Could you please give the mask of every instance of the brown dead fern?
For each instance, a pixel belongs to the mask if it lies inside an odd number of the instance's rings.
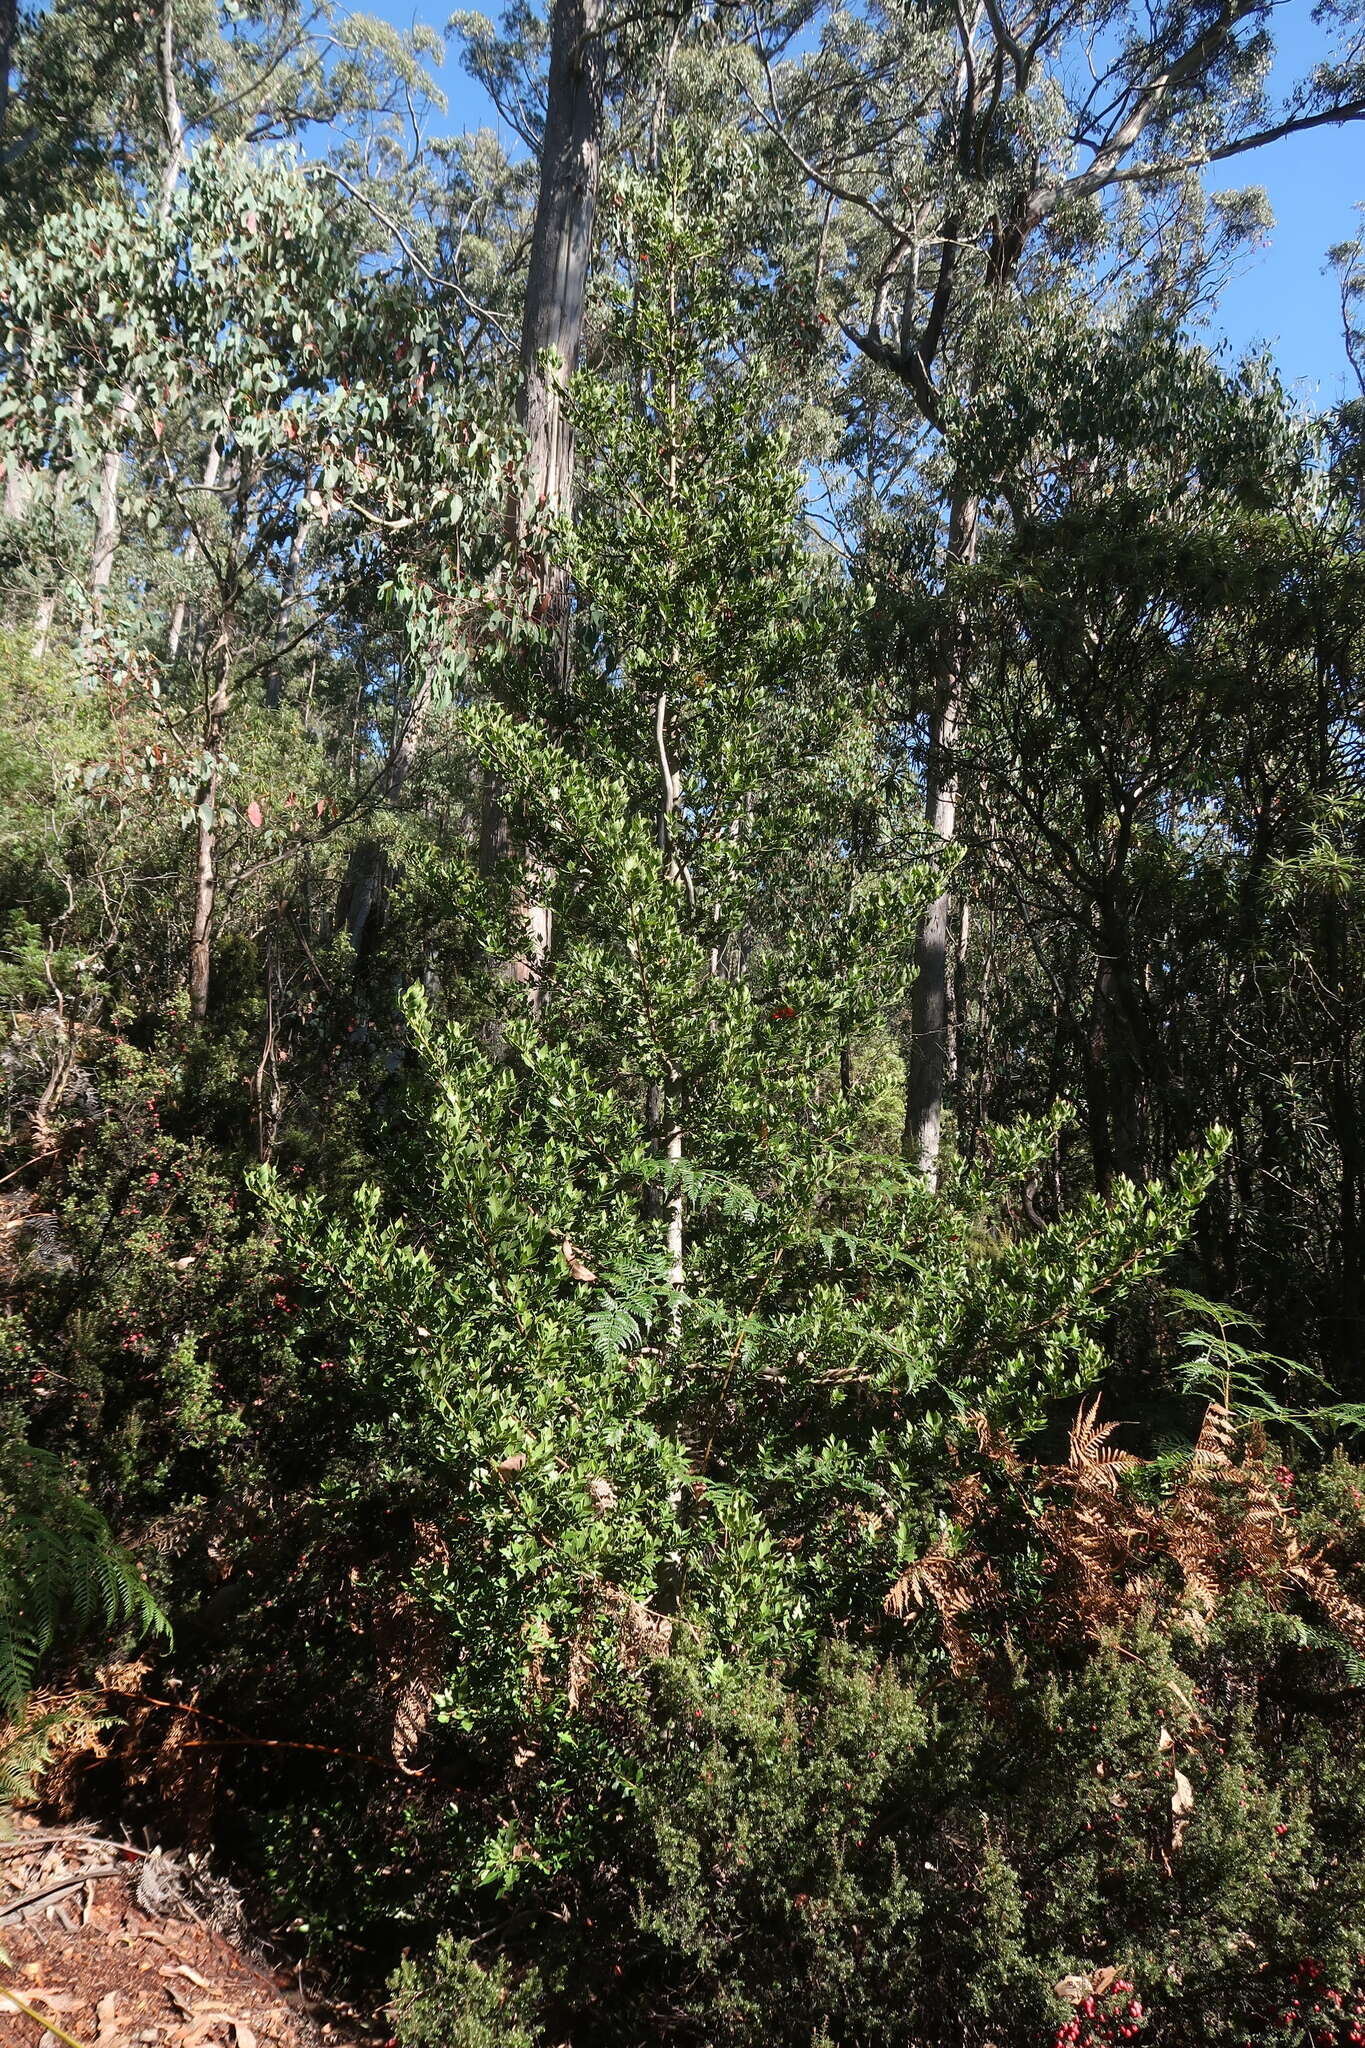
[[[997,1664],[1003,1644],[1018,1629],[1057,1648],[1095,1644],[1147,1614],[1201,1624],[1238,1585],[1254,1583],[1274,1606],[1294,1587],[1308,1596],[1352,1647],[1365,1654],[1365,1609],[1348,1594],[1327,1558],[1303,1547],[1270,1464],[1264,1439],[1252,1433],[1239,1449],[1236,1419],[1220,1404],[1210,1403],[1180,1483],[1163,1501],[1144,1501],[1119,1483],[1121,1474],[1145,1462],[1110,1444],[1115,1423],[1099,1421],[1099,1397],[1081,1406],[1070,1431],[1067,1464],[1026,1466],[983,1418],[973,1418],[984,1469],[960,1474],[950,1488],[950,1525],[923,1556],[904,1568],[883,1602],[888,1616],[903,1619],[932,1607],[938,1617],[950,1666],[960,1676],[981,1675]],[[1030,1531],[1041,1565],[1043,1597],[1025,1614],[1007,1588],[996,1559],[1017,1546],[1021,1518]]]

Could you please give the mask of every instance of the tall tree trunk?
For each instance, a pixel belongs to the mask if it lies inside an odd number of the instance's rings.
[[[229,701],[228,684],[230,638],[226,619],[212,652],[213,691],[205,706],[204,749],[207,771],[196,792],[196,836],[193,903],[188,975],[191,1024],[198,1026],[206,1020],[209,999],[212,941],[217,882],[216,825],[222,743]]]
[[[602,40],[603,0],[554,0],[547,105],[539,187],[522,322],[517,413],[527,437],[527,475],[510,508],[511,536],[520,546],[534,517],[567,518],[573,510],[574,458],[572,429],[565,410],[565,381],[574,368],[580,345],[595,224],[605,102],[605,52]],[[569,678],[571,605],[568,573],[562,564],[543,556],[538,564],[540,617],[550,632],[546,661],[553,679],[562,685]],[[512,977],[541,989],[540,969],[551,943],[551,914],[542,889],[534,888],[524,908],[528,953],[510,965]],[[484,791],[480,852],[488,863],[505,856],[509,841],[501,790],[491,777]]]
[[[917,973],[912,995],[911,1032],[907,1066],[904,1151],[931,1186],[937,1186],[948,1040],[950,893],[945,890],[929,905],[921,924],[916,951]],[[938,667],[938,679],[932,711],[926,777],[926,816],[935,833],[947,845],[955,840],[958,799],[957,747],[962,717],[967,659],[965,618],[954,602],[945,627]],[[977,497],[957,493],[950,508],[947,560],[948,573],[975,560],[980,507]]]
[[[288,645],[294,612],[298,599],[302,577],[302,561],[307,525],[307,520],[301,505],[298,519],[291,541],[274,636],[273,657],[265,682],[265,701],[268,709],[277,710],[281,702],[283,675],[283,656]],[[303,494],[306,500],[307,483]]]
[[[581,343],[588,277],[594,235],[604,116],[605,54],[601,34],[603,0],[554,0],[547,107],[538,196],[521,329],[518,416],[527,436],[527,483],[515,516],[518,538],[536,512],[560,518],[573,512],[574,439],[564,404],[566,380],[573,371]],[[567,573],[559,563],[541,563],[542,611],[555,633],[553,658],[561,675],[567,675],[569,656],[569,590]]]
[[[120,492],[124,443],[128,425],[137,407],[138,391],[130,386],[122,391],[113,419],[113,445],[105,450],[101,459],[99,492],[89,578],[89,592],[95,616],[102,614],[111,580],[120,527]]]
[[[139,392],[135,384],[122,390],[113,419],[112,445],[102,455],[95,535],[89,578],[89,592],[95,617],[102,613],[112,575],[119,530],[119,503],[123,453],[128,424],[137,408]],[[184,158],[184,128],[174,76],[174,0],[163,0],[158,51],[162,91],[162,113],[166,141],[158,208],[158,221],[163,227],[170,218],[175,187]]]
[[[657,813],[657,836],[666,879],[681,900],[692,895],[691,880],[674,844],[673,820],[682,803],[682,776],[669,758],[667,723],[668,701],[666,692],[661,692],[656,703],[655,733],[660,792]],[[682,1076],[670,1057],[665,1079],[651,1087],[647,1114],[652,1110],[661,1153],[671,1166],[681,1165],[684,1155]],[[680,1293],[685,1284],[685,1231],[684,1196],[677,1182],[661,1190],[660,1206],[665,1220],[669,1283]],[[680,1317],[676,1312],[673,1318],[674,1337],[679,1333]]]
[[[959,1106],[959,1122],[961,1121],[962,1079],[967,1053],[969,1021],[968,989],[966,967],[970,929],[970,901],[965,895],[957,901],[955,927],[953,936],[950,998],[947,1010],[947,1029],[945,1087],[952,1092]]]
[[[1150,1167],[1145,1116],[1148,1084],[1155,1066],[1132,964],[1132,943],[1128,919],[1121,902],[1106,890],[1105,898],[1097,907],[1095,934],[1096,959],[1087,1031],[1087,1103],[1090,1110],[1092,1150],[1096,1186],[1105,1190],[1117,1173],[1141,1184],[1147,1179]]]
[[[168,659],[172,664],[176,660],[182,638],[187,607],[187,599],[183,595],[178,598],[174,607],[168,633]],[[201,489],[207,494],[217,486],[222,452],[218,435],[213,435],[206,456]],[[191,566],[198,554],[198,539],[192,527],[185,542],[183,561],[185,567]]]
[[[51,630],[55,615],[57,600],[57,592],[44,592],[39,601],[35,613],[33,646],[32,651],[34,660],[40,662],[46,658]]]

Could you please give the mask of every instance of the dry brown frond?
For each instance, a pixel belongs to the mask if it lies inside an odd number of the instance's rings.
[[[1251,1433],[1239,1456],[1236,1420],[1220,1403],[1210,1403],[1182,1479],[1165,1501],[1148,1504],[1119,1489],[1119,1472],[1143,1462],[1107,1442],[1116,1424],[1099,1420],[1099,1396],[1081,1406],[1070,1431],[1068,1464],[1025,1468],[982,1419],[974,1416],[978,1445],[995,1470],[992,1485],[981,1471],[958,1475],[949,1491],[957,1543],[940,1538],[925,1555],[905,1567],[884,1599],[885,1613],[902,1621],[930,1606],[937,1611],[950,1664],[959,1675],[980,1672],[998,1660],[1000,1646],[1023,1618],[1012,1610],[992,1555],[999,1545],[1017,1547],[1019,1513],[1027,1515],[1040,1554],[1046,1594],[1023,1623],[1032,1635],[1053,1645],[1092,1643],[1165,1606],[1171,1617],[1198,1624],[1238,1585],[1251,1581],[1275,1605],[1292,1585],[1311,1598],[1345,1639],[1365,1655],[1365,1608],[1348,1595],[1325,1557],[1301,1550],[1291,1517],[1270,1472],[1263,1434]]]
[[[1117,1489],[1117,1470],[1141,1462],[1130,1454],[1108,1445],[1107,1440],[1118,1424],[1112,1421],[1101,1424],[1097,1421],[1101,1397],[1098,1392],[1088,1410],[1083,1400],[1069,1435],[1069,1464],[1078,1482],[1111,1490]]]

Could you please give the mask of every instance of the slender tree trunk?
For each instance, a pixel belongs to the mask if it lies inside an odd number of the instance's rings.
[[[1087,1024],[1083,1037],[1086,1099],[1095,1183],[1100,1190],[1108,1189],[1115,1175],[1124,1175],[1140,1184],[1147,1178],[1148,1165],[1143,1113],[1151,1061],[1144,1056],[1144,1025],[1132,976],[1130,939],[1124,914],[1111,898],[1097,907],[1094,941],[1096,956]]]
[[[17,522],[23,520],[27,512],[32,496],[32,477],[28,467],[12,454],[5,465],[3,503],[5,520]]]
[[[216,852],[217,839],[216,826],[221,751],[228,704],[229,632],[225,621],[213,653],[214,690],[205,708],[204,751],[208,769],[196,793],[196,839],[193,904],[188,976],[191,1024],[201,1025],[207,1017],[210,985],[211,954],[217,879]]]
[[[674,843],[673,820],[682,803],[682,780],[669,755],[667,722],[668,694],[661,691],[656,703],[655,734],[659,781],[657,835],[665,877],[681,900],[684,893],[691,899],[691,879]],[[664,1157],[670,1165],[680,1165],[684,1157],[684,1133],[681,1074],[670,1058],[665,1081],[652,1087],[646,1111],[652,1114]],[[669,1283],[680,1292],[685,1284],[685,1218],[682,1188],[675,1182],[663,1190],[659,1206],[665,1219]],[[679,1327],[675,1316],[674,1335]]]
[[[268,709],[279,709],[282,694],[283,656],[288,643],[302,578],[302,561],[307,525],[306,517],[300,508],[299,518],[292,536],[277,618],[272,663],[266,677],[265,700]]]
[[[35,661],[43,661],[46,656],[57,603],[57,592],[45,592],[37,604],[34,624],[33,657]]]
[[[937,1185],[948,1042],[949,964],[951,897],[946,889],[930,904],[921,924],[916,951],[917,975],[912,994],[911,1035],[908,1055],[904,1141],[905,1152],[931,1186]],[[926,816],[935,833],[947,845],[955,840],[958,798],[957,748],[963,709],[967,656],[965,620],[954,604],[945,629],[931,721],[926,779]],[[947,570],[970,564],[975,558],[980,500],[958,493],[950,509]]]
[[[965,896],[958,900],[954,932],[950,997],[947,1013],[948,1033],[946,1051],[945,1084],[958,1102],[960,1120],[962,1095],[960,1084],[968,1037],[968,992],[966,966],[970,926],[970,904]]]
[[[204,692],[203,753],[208,768],[196,796],[196,844],[192,924],[189,957],[190,1022],[201,1026],[207,1016],[217,885],[217,816],[222,754],[231,699],[229,687],[237,600],[241,585],[241,546],[248,518],[252,471],[245,457],[237,467],[235,500],[222,608],[216,636],[203,664]]]
[[[122,391],[114,414],[112,443],[102,457],[95,537],[91,560],[89,590],[95,617],[102,613],[111,579],[119,532],[119,504],[124,441],[139,398],[138,386],[129,384]],[[163,227],[170,217],[175,187],[184,158],[184,129],[174,75],[174,0],[163,0],[159,53],[166,146],[157,217]]]
[[[684,1201],[680,1186],[675,1186],[667,1193],[665,1205],[669,1284],[679,1292],[685,1286],[685,1244]],[[668,1119],[665,1140],[665,1157],[671,1166],[680,1166],[684,1157],[684,1133],[678,1096],[680,1077],[676,1069],[670,1069],[669,1086],[666,1097]]]
[[[565,410],[565,381],[574,369],[581,341],[588,275],[594,237],[605,100],[605,53],[602,40],[603,0],[554,0],[547,105],[539,187],[521,330],[518,416],[527,436],[527,478],[511,504],[509,522],[516,545],[522,545],[533,520],[571,517],[573,507],[574,457],[572,429]],[[569,676],[571,607],[568,573],[564,566],[543,555],[537,566],[540,589],[537,611],[549,632],[547,663],[553,679],[563,686]],[[525,909],[527,954],[510,964],[512,978],[531,983],[538,1003],[543,989],[541,969],[552,945],[551,914],[544,887],[533,887]],[[508,836],[501,789],[491,777],[484,790],[479,846],[488,862],[506,856]]]
[[[187,599],[182,595],[176,600],[168,632],[168,660],[172,663],[176,660],[182,638],[187,607]],[[219,439],[215,434],[210,443],[203,472],[202,489],[206,494],[214,489],[218,481],[222,453]],[[198,554],[198,542],[196,532],[191,528],[185,543],[183,562],[186,568],[192,565]]]
[[[42,662],[46,657],[61,590],[55,585],[40,596],[35,610],[32,654],[35,661]],[[67,474],[60,470],[55,476],[51,476],[47,484],[54,513],[59,510],[64,500],[68,486]],[[78,383],[72,392],[71,409],[73,414],[79,414],[84,404],[84,386]]]
[[[105,450],[101,460],[99,492],[89,580],[89,593],[96,616],[102,613],[111,580],[120,527],[120,491],[123,455],[122,450],[128,426],[137,406],[138,391],[130,386],[122,390],[113,420],[113,445]]]

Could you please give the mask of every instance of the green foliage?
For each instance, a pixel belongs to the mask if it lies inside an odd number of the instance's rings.
[[[1067,2039],[1065,1985],[1106,1972],[1133,1987],[1118,2003],[1125,2025],[1137,2000],[1143,2038],[1159,2044],[1261,2042],[1330,1986],[1356,1986],[1365,1901],[1359,1822],[1364,1794],[1349,1657],[1245,1587],[1205,1625],[1163,1603],[1140,1628],[1079,1664],[1030,1641],[1025,1616],[1001,1684],[989,1692],[946,1679],[927,1638],[893,1656],[836,1643],[807,1658],[717,1669],[685,1643],[650,1675],[648,1713],[636,1716],[635,1813],[591,1876],[584,1872],[561,1934],[546,1919],[530,1940],[509,1923],[506,1959],[548,2038],[589,2021],[600,2038],[634,2040],[666,2030],[714,2043],[839,2041],[1037,2048]],[[1360,1572],[1359,1471],[1338,1464],[1304,1517],[1327,1517],[1355,1575]],[[515,1974],[533,1956],[544,1988]]]
[[[537,2048],[544,2037],[534,2020],[538,1987],[534,1978],[511,1984],[505,1966],[498,1963],[484,1970],[475,1960],[470,1943],[457,1944],[443,1936],[430,1964],[421,1969],[406,1962],[393,1980],[390,2013],[401,2048]]]
[[[40,1663],[63,1632],[106,1633],[127,1625],[168,1636],[170,1627],[127,1552],[113,1541],[102,1515],[73,1489],[58,1460],[29,1446],[11,1443],[4,1446],[0,1487],[0,1713],[13,1722],[20,1716]]]
[[[1002,12],[927,11],[778,23],[615,21],[583,353],[549,397],[575,478],[553,521],[523,500],[537,413],[515,342],[537,185],[547,21],[457,16],[467,61],[528,153],[485,134],[428,141],[430,36],[323,9],[180,7],[108,21],[58,0],[19,25],[2,156],[17,178],[0,271],[0,990],[6,1155],[0,1175],[0,1710],[14,1722],[0,1781],[24,1795],[98,1700],[31,1692],[38,1663],[137,1630],[222,1727],[156,1794],[210,1814],[279,1917],[374,1996],[390,1973],[401,2047],[776,2043],[778,2048],[1025,2048],[1293,2039],[1314,1985],[1354,2014],[1364,1947],[1361,1474],[1322,1444],[1359,1428],[1365,1238],[1361,508],[1355,415],[1303,419],[1261,365],[1229,373],[1181,332],[1261,216],[1251,194],[1204,195],[1193,162],[1263,121],[1261,21],[1045,8],[1021,43]],[[930,1186],[907,1110],[939,945],[931,902],[946,901],[944,1147]],[[1058,1463],[1056,1438],[1100,1386],[1158,1454],[1121,1474],[1100,1453]],[[1351,347],[1359,340],[1358,250],[1336,251]],[[1244,1423],[1274,1442],[1235,1466],[1220,1433]],[[1192,1408],[1216,1414],[1190,1464]]]
[[[1072,1673],[1021,1653],[1006,1696],[975,1701],[846,1651],[781,1683],[740,1675],[718,1695],[675,1666],[660,1698],[668,1704],[643,1810],[659,1873],[645,1897],[644,1933],[664,1943],[707,2039],[808,2044],[822,2023],[833,2040],[1044,2042],[1064,2015],[1051,1990],[1065,1976],[1114,1966],[1138,1988],[1152,2041],[1259,2039],[1304,1956],[1348,1982],[1358,1953],[1365,1872],[1348,1842],[1364,1791],[1346,1730],[1310,1709],[1276,1731],[1254,1715],[1250,1702],[1304,1682],[1313,1660],[1296,1650],[1293,1629],[1244,1599],[1203,1638],[1143,1634]],[[1192,1789],[1185,1825],[1173,1826],[1177,1770]]]
[[[718,1671],[877,1621],[886,1587],[932,1533],[959,1415],[975,1406],[1018,1433],[1094,1377],[1099,1326],[1112,1301],[1167,1256],[1207,1181],[1193,1160],[1173,1192],[1127,1190],[1016,1246],[993,1240],[1001,1192],[1032,1153],[1022,1135],[1002,1147],[1001,1176],[977,1174],[946,1200],[883,1161],[878,1184],[824,1132],[812,1143],[810,1097],[795,1066],[788,1124],[772,1067],[751,1130],[722,1124],[712,1166],[704,1126],[692,1126],[700,1159],[686,1177],[693,1269],[680,1296],[644,1197],[658,1172],[630,1103],[605,1091],[582,1059],[517,1032],[499,1065],[461,1031],[433,1035],[415,995],[407,1013],[431,1075],[393,1181],[359,1189],[348,1212],[261,1177],[270,1222],[303,1290],[299,1331],[315,1361],[277,1422],[285,1442],[310,1444],[310,1481],[331,1514],[363,1525],[395,1504],[426,1534],[424,1558],[404,1585],[432,1641],[451,1646],[430,1678],[436,1742],[472,1742],[485,1758],[545,1743],[540,1769],[522,1777],[517,1819],[470,1853],[470,1876],[510,1883],[564,1866],[587,1816],[559,1808],[560,1767],[630,1779],[631,1766],[583,1732],[582,1704],[632,1694],[639,1664],[682,1638],[703,1642]],[[732,994],[730,1044],[744,1047]],[[592,1268],[575,1278],[564,1246]],[[715,1091],[732,1116],[738,1092]]]

